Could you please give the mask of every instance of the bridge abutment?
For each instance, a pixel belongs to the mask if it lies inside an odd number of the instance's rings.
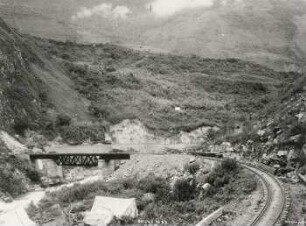
[[[43,175],[43,177],[42,181],[45,185],[49,185],[56,184],[63,182],[64,179],[63,170],[62,166],[57,165],[54,160],[48,159],[35,159],[34,162],[35,169]]]

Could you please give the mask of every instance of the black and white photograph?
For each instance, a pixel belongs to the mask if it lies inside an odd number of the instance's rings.
[[[255,226],[306,226],[306,0],[0,0],[0,226]]]

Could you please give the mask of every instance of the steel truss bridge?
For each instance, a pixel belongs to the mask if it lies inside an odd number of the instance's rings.
[[[91,167],[98,166],[99,159],[103,159],[106,163],[112,160],[123,160],[130,159],[130,154],[126,153],[40,153],[38,154],[30,154],[30,158],[32,162],[33,161],[40,159],[50,159],[54,161],[57,165],[64,166],[84,166]]]

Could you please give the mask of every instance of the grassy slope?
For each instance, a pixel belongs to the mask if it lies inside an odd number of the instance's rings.
[[[105,120],[111,123],[117,123],[126,118],[138,118],[149,128],[157,132],[175,133],[181,130],[189,131],[203,125],[223,125],[233,120],[244,121],[248,119],[251,113],[256,117],[256,113],[266,104],[275,99],[282,88],[293,80],[296,75],[277,72],[259,65],[234,59],[219,60],[196,57],[185,57],[170,55],[147,54],[107,44],[103,45],[81,45],[35,39],[36,44],[52,58],[64,67],[66,72],[75,83],[75,89],[91,102],[89,109],[92,114],[101,120]],[[176,106],[181,107],[182,111],[174,111]]]

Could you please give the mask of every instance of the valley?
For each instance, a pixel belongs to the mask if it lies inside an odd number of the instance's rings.
[[[306,139],[306,116],[305,25],[306,5],[305,0],[261,0],[256,3],[249,0],[195,1],[186,2],[179,0],[112,1],[92,0],[85,3],[80,0],[55,1],[36,0],[16,1],[0,0],[0,226],[25,225],[195,225],[296,225],[305,223]]]

